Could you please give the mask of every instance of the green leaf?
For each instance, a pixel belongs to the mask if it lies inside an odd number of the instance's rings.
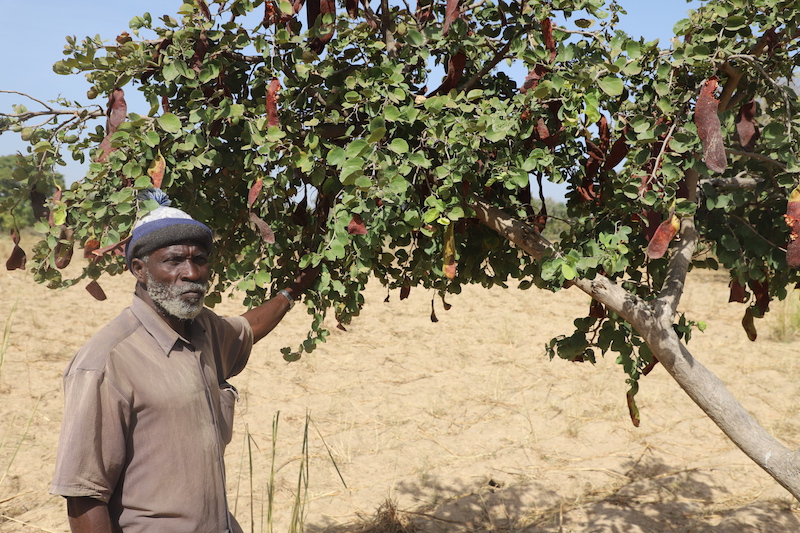
[[[177,116],[170,112],[166,112],[161,116],[156,119],[157,122],[162,129],[170,133],[176,133],[180,132],[182,127],[180,119]]]
[[[422,34],[414,29],[410,29],[407,34],[407,41],[414,46],[421,46],[424,42],[424,38]]]
[[[150,130],[145,134],[144,139],[146,144],[151,147],[155,147],[158,146],[160,139],[158,133],[152,130]]]
[[[358,177],[362,176],[364,171],[365,161],[359,157],[355,157],[347,160],[344,164],[340,175],[342,184],[347,185],[352,185]]]
[[[386,120],[391,121],[396,121],[401,118],[401,113],[399,109],[395,106],[390,104],[384,110],[383,115]]]
[[[367,141],[363,139],[356,139],[349,144],[346,150],[346,157],[351,158],[361,156],[368,147],[369,145]]]
[[[380,141],[385,135],[387,131],[385,127],[379,127],[370,133],[370,135],[365,139],[369,143],[374,143]]]
[[[623,81],[617,77],[611,76],[605,76],[598,80],[598,84],[601,89],[608,95],[614,97],[619,96],[623,93],[624,87]]]
[[[497,142],[505,138],[507,134],[507,131],[499,129],[491,129],[485,133],[485,138],[491,142]]]
[[[345,150],[340,147],[336,146],[331,149],[328,153],[326,159],[327,163],[332,166],[341,167],[344,163],[346,159],[346,155]]]
[[[405,154],[409,149],[408,143],[403,139],[399,138],[395,138],[389,145],[389,149],[398,154]]]

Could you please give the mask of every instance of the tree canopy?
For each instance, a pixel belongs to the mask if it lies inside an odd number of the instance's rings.
[[[557,290],[574,285],[594,298],[571,331],[549,343],[550,356],[592,362],[600,352],[615,351],[629,381],[628,405],[635,425],[640,418],[634,399],[640,378],[659,361],[687,392],[744,451],[798,497],[800,489],[795,456],[763,430],[684,346],[704,317],[686,317],[677,310],[689,268],[722,269],[730,274],[731,301],[750,302],[742,324],[753,341],[757,334],[755,321],[799,282],[800,192],[791,195],[798,183],[798,99],[791,86],[797,68],[800,15],[793,0],[713,0],[676,23],[671,43],[648,42],[616,28],[625,4],[603,0],[394,2],[345,0],[343,12],[330,0],[196,0],[182,5],[175,17],[142,15],[114,40],[67,38],[65,58],[53,67],[60,74],[86,74],[88,99],[106,98],[106,126],[86,127],[103,112],[71,101],[32,112],[21,106],[0,116],[0,130],[16,130],[29,140],[39,168],[50,168],[67,155],[91,162],[87,176],[49,202],[51,218],[36,225],[44,237],[34,250],[35,279],[55,288],[93,279],[125,270],[119,255],[137,214],[155,206],[137,202],[139,190],[157,185],[216,233],[212,306],[232,284],[243,292],[245,304],[256,304],[285,285],[304,266],[323,265],[319,282],[305,299],[313,330],[299,350],[283,352],[290,361],[326,337],[322,318],[331,311],[343,328],[359,313],[363,289],[371,275],[403,296],[415,287],[456,295],[466,283]],[[567,225],[555,241],[540,235],[551,220],[540,187],[544,181],[567,184]],[[78,279],[64,279],[61,270],[76,245],[92,259]],[[128,109],[124,91],[141,91],[150,107]],[[31,191],[42,178],[30,172],[19,181]],[[519,83],[508,74],[512,68],[527,74]],[[30,120],[43,115],[49,122],[31,128]]]

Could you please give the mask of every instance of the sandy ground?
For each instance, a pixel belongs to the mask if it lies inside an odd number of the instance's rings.
[[[431,293],[417,289],[403,302],[376,283],[368,288],[363,314],[344,332],[334,328],[327,344],[297,363],[285,364],[278,349],[304,339],[310,319],[298,305],[273,334],[256,346],[247,370],[232,380],[242,394],[227,460],[230,504],[246,531],[269,531],[268,484],[274,463],[273,532],[288,532],[303,458],[303,429],[308,426],[308,482],[301,514],[307,532],[417,531],[590,532],[787,532],[800,530],[800,516],[790,495],[733,446],[659,366],[643,381],[638,400],[642,416],[641,428],[632,427],[625,403],[625,377],[611,354],[594,365],[547,360],[543,346],[553,335],[571,333],[571,320],[585,312],[589,298],[573,289],[553,294],[536,290],[471,288],[447,301],[454,307],[446,313],[436,299],[438,323],[430,322]],[[101,280],[109,300],[96,303],[81,286],[54,292],[33,283],[31,273],[0,271],[0,324],[7,323],[7,351],[0,375],[0,531],[68,531],[62,498],[48,495],[62,410],[61,373],[74,350],[130,302],[133,284],[129,276]],[[707,332],[695,334],[689,349],[723,379],[750,412],[779,439],[793,447],[800,445],[800,399],[794,337],[780,338],[781,320],[793,314],[776,304],[770,317],[757,323],[761,338],[751,344],[740,326],[743,305],[728,303],[724,275],[692,273],[681,308],[692,318],[708,322]],[[225,302],[216,309],[223,315],[243,312],[235,302]],[[279,412],[279,423],[273,463],[273,421]],[[0,243],[3,259],[9,252],[7,239]]]

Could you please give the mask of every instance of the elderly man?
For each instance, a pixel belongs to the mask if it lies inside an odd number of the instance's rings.
[[[231,425],[236,392],[226,381],[244,368],[253,343],[268,335],[316,276],[316,271],[306,271],[274,298],[238,317],[221,318],[202,305],[210,274],[208,257],[213,247],[211,230],[180,210],[162,205],[137,223],[125,253],[128,265],[137,282],[132,304],[75,354],[64,374],[65,408],[52,493],[66,496],[69,522],[73,532],[139,532],[236,533],[242,531],[228,509],[225,491],[224,447],[231,440]]]

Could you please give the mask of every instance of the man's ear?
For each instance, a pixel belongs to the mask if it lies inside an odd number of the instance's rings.
[[[139,283],[146,285],[147,281],[146,269],[147,267],[145,262],[140,258],[132,258],[131,263],[130,270]]]

